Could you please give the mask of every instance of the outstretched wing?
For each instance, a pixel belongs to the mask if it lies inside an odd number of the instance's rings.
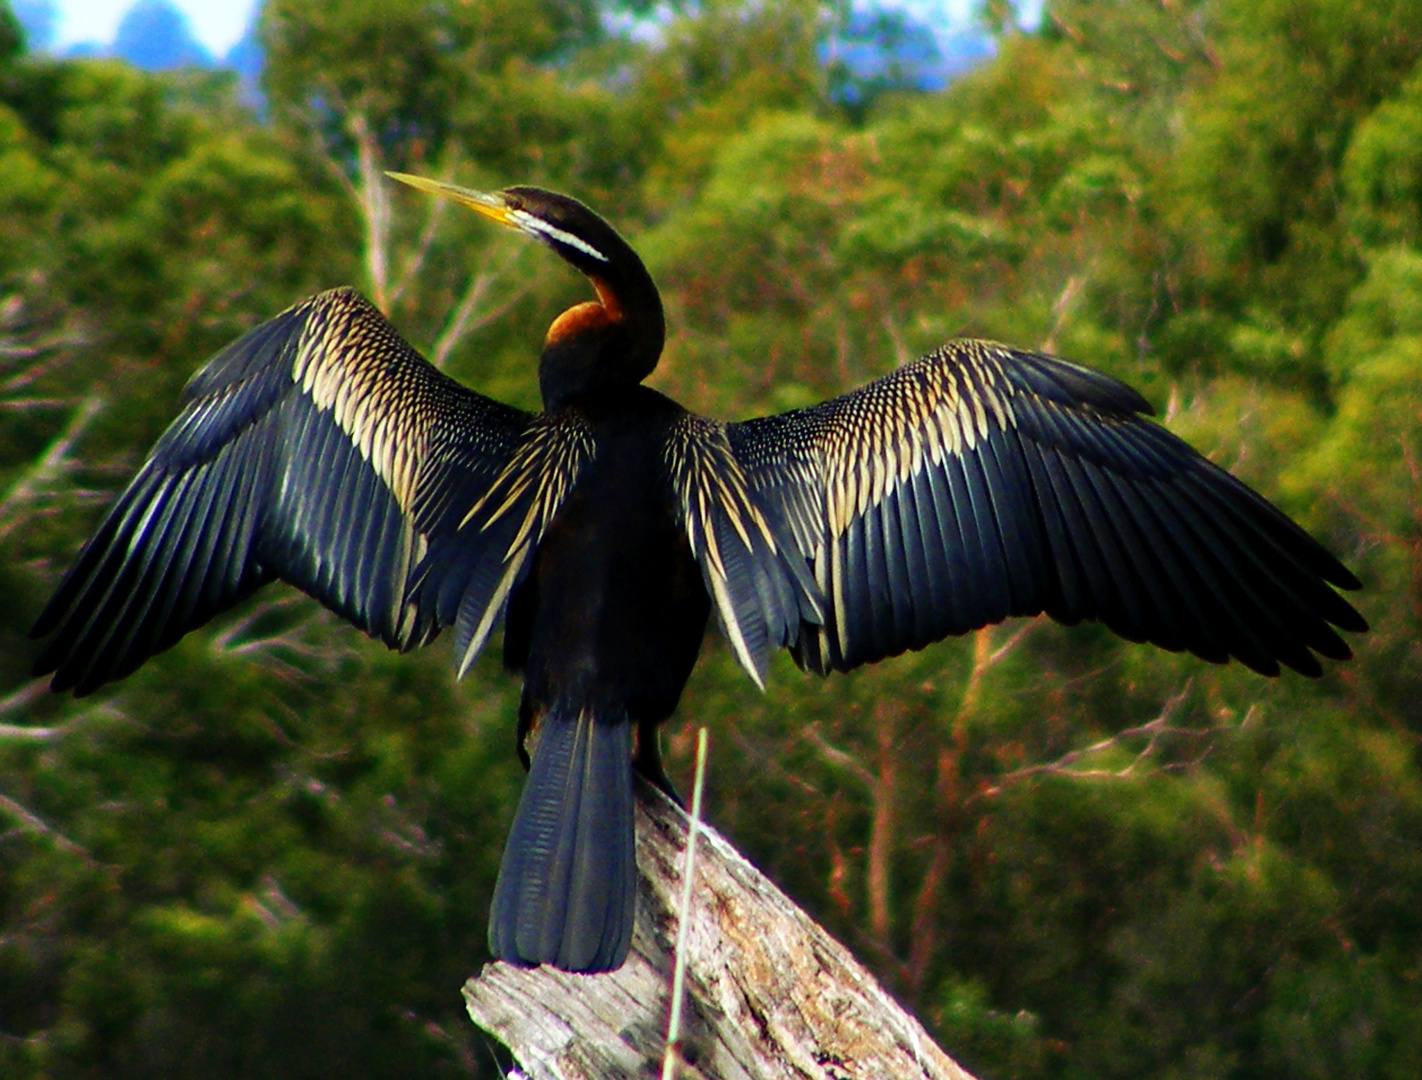
[[[184,393],[182,410],[82,552],[33,628],[35,636],[54,635],[36,664],[36,674],[54,673],[53,687],[82,694],[119,677],[271,579],[285,579],[393,648],[411,649],[457,618],[481,625],[488,605],[506,597],[486,588],[479,568],[492,560],[502,576],[519,572],[498,530],[483,531],[469,514],[506,472],[534,426],[534,416],[477,395],[445,376],[417,354],[370,303],[350,289],[337,289],[300,303],[226,347],[194,377]],[[537,535],[552,509],[540,504],[527,528]],[[506,515],[529,516],[526,497],[512,497]]]
[[[794,650],[798,663],[815,671],[844,670],[1013,616],[1045,612],[1066,624],[1096,618],[1124,637],[1222,662],[1233,656],[1262,674],[1278,674],[1280,662],[1311,676],[1322,672],[1316,654],[1345,660],[1351,652],[1332,627],[1365,631],[1363,618],[1329,587],[1358,588],[1358,581],[1324,548],[1266,500],[1141,414],[1151,411],[1139,394],[1111,378],[1053,358],[977,341],[960,340],[859,390],[809,409],[727,426],[728,440],[767,516],[783,523],[778,539],[808,559],[827,602],[822,625],[804,625]]]

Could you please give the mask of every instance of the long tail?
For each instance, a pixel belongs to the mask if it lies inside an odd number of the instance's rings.
[[[629,951],[635,908],[636,885],[630,723],[625,711],[613,717],[597,716],[590,707],[574,708],[559,704],[543,715],[531,767],[502,859],[490,918],[489,945],[495,957],[521,965],[547,963],[574,972],[604,972],[621,966]]]

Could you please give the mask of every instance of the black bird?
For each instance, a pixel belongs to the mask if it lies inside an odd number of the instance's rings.
[[[839,672],[1012,616],[1045,612],[1066,624],[1096,618],[1124,637],[1276,675],[1281,663],[1310,676],[1351,652],[1332,627],[1363,632],[1365,620],[1329,586],[1357,589],[1355,576],[1277,508],[1147,418],[1148,403],[1123,383],[1056,358],[980,341],[956,341],[846,396],[786,414],[727,424],[696,416],[640,382],[655,369],[665,338],[660,295],[638,256],[604,220],[572,198],[525,186],[489,194],[392,173],[538,240],[588,277],[598,298],[568,309],[550,326],[538,366],[544,411],[533,415],[468,391],[429,364],[355,291],[340,288],[308,299],[228,345],[191,379],[179,413],[61,583],[33,630],[52,637],[36,664],[56,689],[84,694],[126,673],[275,578],[294,584],[392,648],[411,649],[452,625],[458,673],[466,671],[502,615],[506,665],[524,673],[518,748],[530,772],[503,858],[488,935],[495,956],[592,972],[619,967],[629,950],[635,898],[633,767],[665,787],[655,729],[675,709],[712,611],[744,670],[762,686],[771,652],[785,646],[803,669]]]

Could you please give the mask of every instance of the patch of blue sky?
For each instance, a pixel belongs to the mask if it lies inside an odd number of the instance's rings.
[[[35,42],[61,53],[69,52],[76,46],[88,46],[93,50],[103,50],[114,42],[121,21],[134,5],[134,0],[16,0],[13,5],[28,27],[23,8],[40,9],[49,8],[52,13],[52,36],[48,42]],[[215,57],[223,57],[242,37],[255,16],[260,0],[169,0],[170,5],[186,17],[192,37]]]

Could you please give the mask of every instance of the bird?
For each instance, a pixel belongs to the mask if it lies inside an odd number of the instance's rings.
[[[546,247],[586,277],[594,296],[563,311],[548,328],[537,365],[542,411],[516,409],[469,390],[426,361],[367,299],[346,286],[305,299],[221,349],[186,385],[178,414],[65,574],[32,630],[46,641],[34,667],[55,689],[83,695],[126,675],[212,617],[280,578],[394,649],[411,650],[451,627],[456,674],[463,677],[502,619],[505,666],[522,675],[516,746],[528,774],[503,855],[490,913],[489,950],[509,963],[591,973],[620,968],[629,952],[636,900],[634,775],[672,792],[658,752],[658,727],[675,711],[713,615],[739,666],[763,689],[771,656],[782,648],[807,672],[843,672],[1014,616],[1045,614],[1067,625],[1095,619],[1122,637],[1275,676],[1285,666],[1310,677],[1352,654],[1338,631],[1364,633],[1368,623],[1339,593],[1361,585],[1335,556],[1270,502],[1157,423],[1145,398],[1114,378],[1043,353],[980,340],[955,340],[843,396],[794,411],[728,423],[696,415],[644,383],[662,354],[667,326],[658,289],[638,254],[605,219],[572,197],[525,185],[488,193],[394,172],[393,179],[461,205]]]

